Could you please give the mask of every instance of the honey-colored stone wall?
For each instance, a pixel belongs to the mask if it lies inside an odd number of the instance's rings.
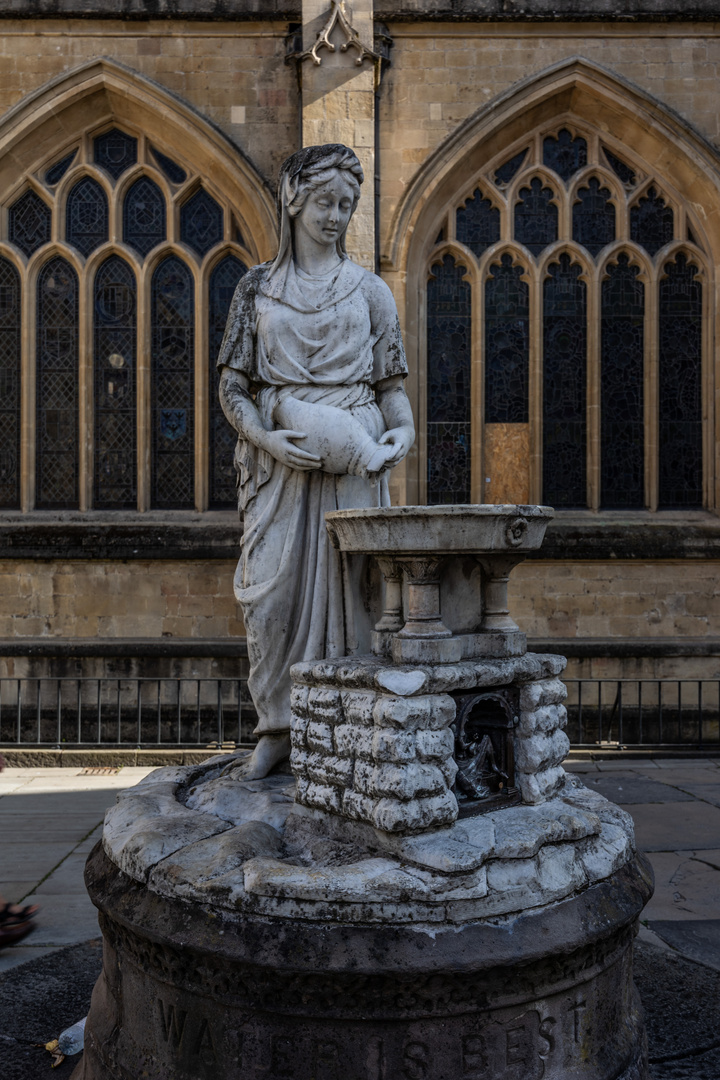
[[[600,65],[658,98],[701,132],[713,145],[720,146],[720,82],[717,75],[720,62],[720,25],[716,23],[510,23],[465,22],[459,23],[397,23],[388,25],[393,41],[392,64],[385,75],[379,105],[381,200],[381,242],[386,242],[395,208],[417,170],[446,137],[478,109],[516,83],[562,61],[578,56]]]
[[[0,564],[0,638],[164,638],[186,639],[240,637],[245,633],[240,610],[234,598],[232,585],[236,562],[228,560],[184,561],[143,560],[121,561],[3,560]]]
[[[509,582],[509,605],[513,616],[529,637],[574,637],[663,638],[717,636],[720,632],[720,563],[713,560],[672,560],[641,563],[628,561],[542,561],[528,560],[514,570]]]
[[[0,115],[49,81],[97,57],[109,57],[154,80],[183,99],[216,124],[239,146],[266,179],[274,180],[282,160],[298,146],[299,104],[296,75],[292,66],[284,63],[288,22],[214,22],[89,20],[4,20],[0,37]]]

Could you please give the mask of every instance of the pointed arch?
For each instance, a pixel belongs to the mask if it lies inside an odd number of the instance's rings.
[[[265,260],[273,253],[276,234],[276,217],[272,195],[266,182],[245,155],[215,125],[188,104],[153,81],[117,61],[103,58],[88,62],[46,84],[6,113],[0,122],[0,190],[12,192],[28,173],[35,173],[45,162],[49,146],[69,147],[90,129],[115,124],[143,132],[156,148],[183,163],[192,155],[192,168],[211,178],[214,185],[248,224],[258,260]]]
[[[628,144],[639,158],[652,163],[678,190],[688,193],[702,215],[702,207],[715,207],[720,199],[720,155],[701,134],[653,96],[606,69],[578,56],[560,62],[521,82],[479,109],[450,134],[416,172],[397,208],[388,232],[383,261],[388,270],[401,270],[419,256],[441,206],[470,186],[486,163],[519,141],[526,131],[570,116],[602,130],[610,146]],[[713,245],[720,254],[720,215],[707,208],[703,225],[712,236]]]
[[[529,440],[523,459],[514,461],[514,474],[528,473],[530,501],[555,501],[559,507],[608,506],[655,509],[677,502],[678,476],[663,473],[658,453],[658,422],[664,415],[658,399],[658,318],[663,315],[662,267],[680,252],[700,270],[690,327],[696,356],[687,418],[665,420],[692,448],[692,481],[687,506],[713,505],[715,490],[713,442],[719,431],[713,403],[715,382],[720,378],[713,345],[719,326],[712,285],[720,263],[720,154],[677,115],[639,89],[585,59],[571,58],[513,87],[462,123],[421,166],[398,206],[388,234],[384,269],[405,312],[406,343],[411,373],[409,389],[421,427],[426,424],[423,389],[427,304],[423,274],[452,243],[458,248],[455,224],[460,208],[480,189],[488,203],[500,206],[501,242],[475,251],[463,246],[473,293],[471,450],[473,502],[499,496],[489,479],[509,468],[495,453],[493,439]],[[505,323],[494,342],[489,262],[504,243],[529,266],[529,419],[503,420],[504,411],[483,408],[494,378],[506,397],[505,365],[518,370]],[[633,339],[636,397],[628,406],[633,428],[634,473],[628,478],[620,473],[627,451],[622,438],[600,422],[603,400],[607,409],[626,391],[619,372],[616,385],[601,377],[601,325],[608,342],[621,331]],[[407,464],[407,500],[423,499],[428,471],[443,466],[431,460],[421,438],[417,460]],[[561,164],[559,177],[548,171],[544,146],[567,129],[565,140],[582,144],[569,171]],[[623,249],[638,252],[639,271],[607,270]],[[531,183],[539,189],[528,200],[527,227],[518,219],[519,193]],[[618,461],[602,458],[609,438],[619,445]],[[635,306],[626,314],[627,294],[638,277]],[[552,278],[562,271],[555,304]],[[544,182],[555,197],[541,199]],[[578,374],[571,389],[566,370]],[[497,178],[508,161],[514,169]],[[500,501],[523,501],[513,493]],[[557,206],[554,222],[548,208]]]

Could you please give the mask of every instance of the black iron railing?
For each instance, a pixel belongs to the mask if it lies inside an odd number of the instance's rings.
[[[568,735],[574,747],[592,747],[614,745],[621,747],[671,747],[709,750],[720,748],[720,679],[679,679],[675,680],[627,679],[567,679]]]
[[[84,677],[4,678],[0,678],[0,747],[89,747],[192,748],[251,743],[256,717],[245,678],[166,677],[162,678]],[[574,747],[669,747],[720,750],[720,680],[567,679],[568,736]]]
[[[0,746],[69,747],[86,747],[90,746],[192,748],[251,742],[256,719],[245,679],[177,677],[173,678],[71,677],[18,678],[2,677],[0,681]]]

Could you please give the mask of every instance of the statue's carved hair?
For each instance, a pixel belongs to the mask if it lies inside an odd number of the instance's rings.
[[[338,170],[342,171],[353,189],[354,197],[353,211],[360,197],[360,186],[363,182],[364,176],[361,164],[353,151],[343,144],[325,144],[303,148],[291,156],[283,164],[280,171],[278,191],[278,210],[281,221],[283,209],[293,218],[299,214],[309,194],[330,179],[333,171]]]

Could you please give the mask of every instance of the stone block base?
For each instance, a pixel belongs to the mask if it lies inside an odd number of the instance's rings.
[[[493,923],[370,926],[326,923],[321,927],[301,920],[220,914],[206,907],[162,897],[118,871],[97,846],[88,862],[85,881],[101,916],[105,952],[103,973],[95,989],[86,1029],[85,1053],[72,1080],[362,1080],[397,1080],[414,1077],[439,1080],[647,1080],[643,1019],[632,981],[632,944],[637,918],[651,891],[651,874],[641,857],[572,898]]]
[[[513,718],[515,784],[524,802],[538,804],[553,796],[565,778],[560,766],[570,746],[566,735],[565,688],[557,677],[564,665],[563,657],[529,655],[434,665],[417,663],[409,670],[377,656],[345,658],[295,665],[292,670],[291,767],[297,779],[296,802],[307,807],[327,811],[390,833],[411,833],[449,825],[458,818],[458,802],[453,787],[457,771],[453,730],[457,704],[453,693],[501,688],[517,691],[518,715]]]

